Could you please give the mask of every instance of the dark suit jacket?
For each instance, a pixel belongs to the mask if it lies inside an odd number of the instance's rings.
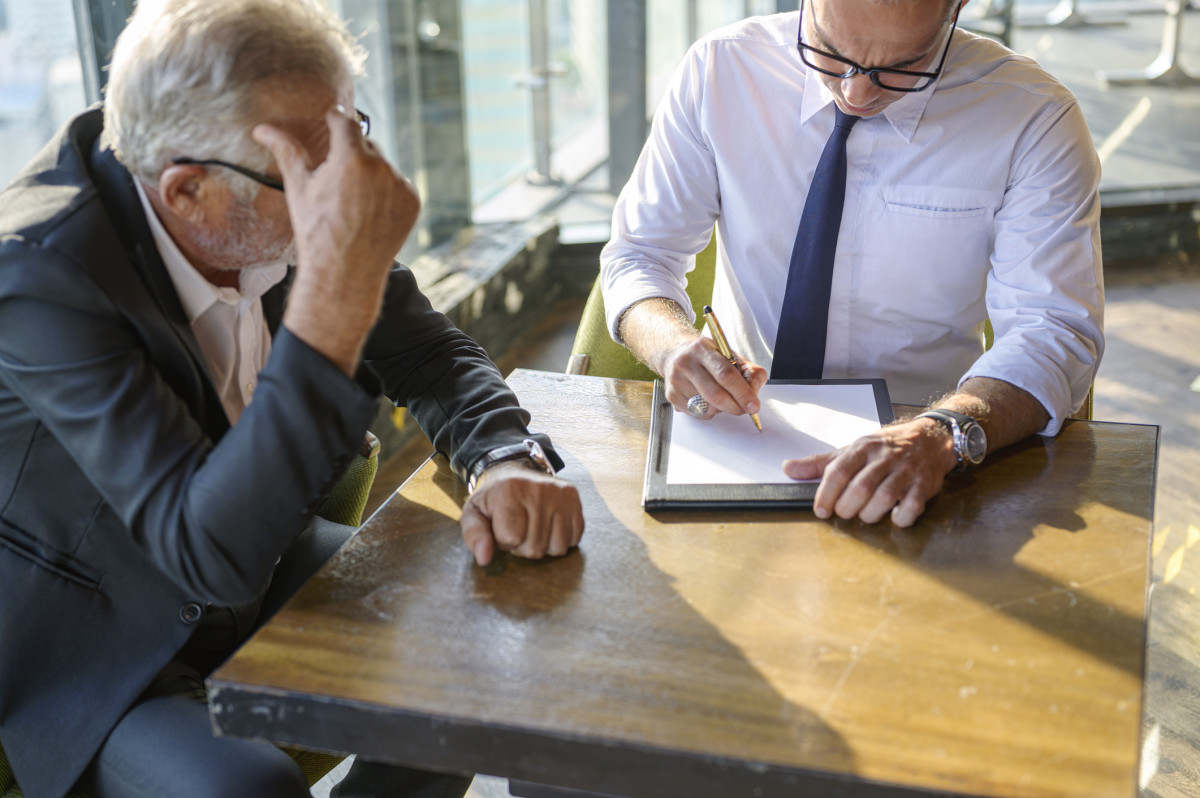
[[[460,474],[490,449],[527,438],[527,417],[483,351],[430,306],[407,269],[398,266],[391,275],[382,316],[365,347],[363,366],[353,380],[279,325],[287,281],[262,298],[275,341],[252,403],[231,428],[151,235],[128,172],[97,144],[103,120],[96,108],[70,122],[0,197],[0,740],[28,797],[55,798],[70,789],[115,723],[194,630],[193,604],[240,605],[258,597],[281,553],[301,530],[362,439],[381,392],[407,407],[438,449],[448,454]]]

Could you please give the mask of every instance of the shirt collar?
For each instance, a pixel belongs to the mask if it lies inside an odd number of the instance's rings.
[[[948,56],[942,72],[931,87],[923,91],[909,93],[887,107],[881,114],[905,141],[911,143],[917,127],[930,100],[939,87],[942,79],[951,66],[956,45],[952,42]],[[833,95],[821,80],[819,73],[802,65],[805,72],[804,92],[802,103],[802,124],[807,124],[811,117],[833,102]],[[958,37],[957,29],[953,36]]]
[[[286,274],[288,264],[280,262],[257,268],[241,271],[238,289],[217,287],[205,279],[183,254],[169,234],[156,214],[140,181],[135,178],[134,183],[158,251],[168,272],[189,322],[193,322],[219,301],[235,302],[239,299],[256,299],[282,280]]]

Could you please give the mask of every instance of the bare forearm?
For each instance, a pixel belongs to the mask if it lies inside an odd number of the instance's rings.
[[[298,273],[282,322],[295,335],[351,376],[355,373],[366,337],[379,314],[383,292],[383,283],[376,279],[358,279],[348,285],[330,270],[327,275]]]
[[[660,297],[643,300],[633,305],[623,314],[619,323],[618,333],[623,343],[637,359],[659,374],[663,376],[667,357],[681,345],[698,338],[699,334],[689,321],[686,312],[674,301]]]
[[[943,407],[966,414],[980,422],[986,432],[989,452],[993,452],[1019,441],[1043,429],[1051,418],[1040,402],[1027,392],[1004,381],[981,377],[968,380],[955,392],[943,398],[934,406]]]

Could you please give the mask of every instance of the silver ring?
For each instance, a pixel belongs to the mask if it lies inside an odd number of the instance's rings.
[[[709,406],[707,402],[702,395],[696,394],[689,399],[686,405],[686,411],[691,415],[697,418],[704,418],[708,410]]]

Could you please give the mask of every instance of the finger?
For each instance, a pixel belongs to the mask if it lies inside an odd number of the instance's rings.
[[[837,456],[827,464],[814,498],[814,513],[820,518],[829,518],[835,511],[844,491],[852,478],[856,475],[862,463],[852,457],[848,449],[837,450]]]
[[[585,525],[581,502],[577,488],[570,483],[562,482],[558,494],[553,515],[547,552],[556,556],[564,554],[578,545],[582,537]]]
[[[912,526],[923,513],[926,505],[926,498],[918,485],[913,485],[891,512],[892,521],[896,526],[904,528]]]
[[[880,482],[875,488],[866,502],[858,513],[859,517],[866,523],[876,523],[880,521],[892,511],[913,485],[905,485],[902,478],[896,474],[891,474]]]
[[[331,153],[339,149],[354,147],[365,149],[364,144],[365,140],[361,133],[361,129],[357,121],[348,114],[340,105],[326,113],[326,123],[331,135],[330,148]]]
[[[686,412],[688,400],[697,395],[706,398],[716,391],[716,383],[706,371],[693,372],[689,369],[686,375],[678,371],[672,377],[668,378],[666,385],[666,398],[672,405],[674,409],[680,412]],[[706,417],[710,417],[716,413],[710,404],[710,408],[706,413]]]
[[[721,411],[733,414],[757,413],[761,408],[757,395],[757,390],[746,378],[741,368],[722,357],[719,363],[713,363],[712,370],[721,390],[710,402],[717,405]]]
[[[743,360],[740,367],[744,377],[751,385],[756,393],[762,389],[768,381],[769,375],[766,369],[759,365],[751,363]]]
[[[711,340],[704,338],[695,338],[679,346],[668,362],[663,374],[666,387],[666,399],[680,412],[685,411],[688,399],[695,395],[701,395],[711,403],[711,398],[723,390],[713,374],[713,369],[728,363],[716,350]]]
[[[834,505],[834,510],[839,517],[846,519],[861,517],[870,503],[879,491],[884,490],[884,494],[879,500],[887,503],[884,512],[888,512],[898,499],[901,490],[884,488],[886,481],[891,473],[886,462],[852,452],[850,457],[842,458],[834,469],[847,472],[847,481]]]
[[[565,555],[570,550],[572,537],[571,520],[567,514],[560,510],[553,513],[549,522],[549,533],[546,544],[546,554],[557,557]]]
[[[570,513],[571,517],[571,548],[577,547],[580,544],[586,525],[582,508],[582,504],[577,490],[573,485],[569,487],[573,499]]]
[[[280,171],[285,186],[290,183],[299,183],[306,179],[311,171],[311,166],[306,152],[296,139],[284,130],[269,124],[259,124],[254,127],[251,134],[255,141],[264,146],[273,157]]]
[[[491,520],[492,534],[498,548],[516,553],[525,542],[529,531],[529,522],[527,516],[526,508],[518,502],[509,501],[503,503],[502,507],[493,513]]]
[[[522,543],[510,552],[526,559],[539,559],[547,553],[550,541],[551,527],[553,516],[547,517],[543,514],[526,514],[526,524]]]
[[[495,547],[490,524],[487,519],[472,502],[468,501],[464,506],[460,524],[462,537],[465,545],[472,553],[477,563],[481,566],[488,565],[494,553]]]
[[[551,547],[557,539],[562,540],[562,554],[567,553],[578,545],[583,538],[583,504],[580,499],[580,493],[574,485],[567,481],[563,488],[556,516],[556,521],[559,525],[551,534]]]

